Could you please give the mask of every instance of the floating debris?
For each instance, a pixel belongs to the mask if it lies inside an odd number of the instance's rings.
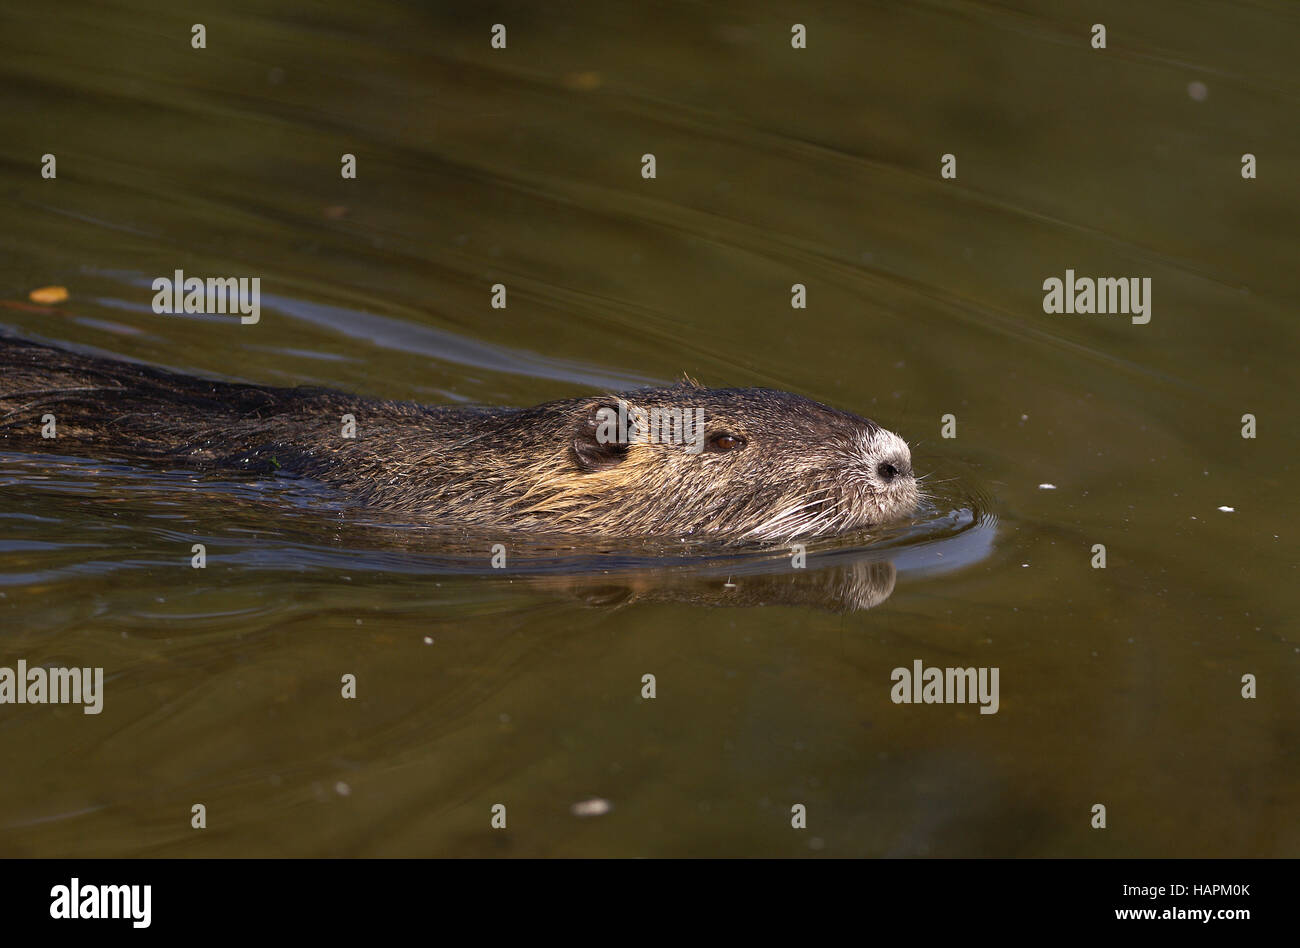
[[[28,295],[32,302],[44,304],[56,304],[66,301],[69,297],[69,293],[66,287],[60,286],[45,286],[30,291]]]
[[[606,814],[612,809],[612,805],[609,801],[602,798],[593,798],[573,804],[570,809],[573,815],[580,817],[598,816]]]

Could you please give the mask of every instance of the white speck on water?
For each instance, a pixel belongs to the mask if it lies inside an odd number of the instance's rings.
[[[573,815],[581,817],[597,816],[607,814],[612,809],[612,805],[608,800],[601,798],[593,798],[575,803],[570,808]]]
[[[1228,506],[1219,506],[1217,509],[1222,512],[1234,512],[1235,508]]]
[[[1206,100],[1208,96],[1208,89],[1205,83],[1198,80],[1194,80],[1188,84],[1187,89],[1188,94],[1191,99],[1198,102],[1202,102]]]
[[[1048,483],[1042,483],[1037,486],[1041,490],[1056,490],[1056,485]]]
[[[335,784],[335,789],[338,794],[343,797],[349,796],[351,792],[350,786],[344,782],[340,781]]]
[[[423,639],[424,644],[429,645],[433,645],[435,640],[430,636],[425,636]]]

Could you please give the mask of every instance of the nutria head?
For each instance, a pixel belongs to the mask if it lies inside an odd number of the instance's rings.
[[[920,498],[908,446],[900,437],[871,421],[786,392],[760,389],[708,389],[685,383],[671,387],[551,403],[515,413],[485,417],[481,431],[460,447],[475,447],[482,488],[464,509],[479,514],[472,521],[483,525],[486,504],[491,504],[491,519],[502,526],[603,536],[711,536],[740,540],[780,540],[821,536],[889,522],[911,514]],[[444,495],[440,503],[460,504]],[[464,456],[452,465],[463,468]]]

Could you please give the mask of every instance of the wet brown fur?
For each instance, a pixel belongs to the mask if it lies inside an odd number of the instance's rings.
[[[906,444],[871,421],[786,392],[761,389],[706,389],[689,380],[670,387],[558,401],[524,409],[435,406],[364,398],[326,389],[270,387],[201,379],[132,363],[74,353],[22,340],[0,337],[0,449],[153,461],[197,469],[296,474],[329,483],[365,503],[453,525],[604,536],[707,536],[779,539],[823,535],[893,520],[912,512],[918,496]],[[693,454],[682,444],[603,444],[595,438],[594,412],[601,407],[617,408],[620,397],[632,406],[703,409],[708,449]],[[724,452],[713,445],[719,434],[744,439],[744,448]],[[42,415],[55,414],[58,438],[41,438]],[[356,416],[356,439],[341,437],[343,414]],[[886,483],[878,473],[886,461],[899,471]]]

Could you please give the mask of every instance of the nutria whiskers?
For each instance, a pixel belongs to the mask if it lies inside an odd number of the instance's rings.
[[[207,380],[0,336],[0,446],[7,450],[143,460],[201,469],[301,475],[330,484],[364,503],[455,526],[604,537],[706,537],[773,541],[821,536],[893,521],[911,514],[919,499],[907,443],[874,422],[789,393],[762,389],[708,389],[689,382],[613,395],[567,399],[524,409],[430,406],[363,398],[325,389],[272,387]],[[610,442],[603,423],[621,404],[624,412],[700,413],[705,425],[694,443]],[[42,438],[42,417],[54,415],[57,438]],[[355,416],[355,438],[343,438],[343,415]]]

